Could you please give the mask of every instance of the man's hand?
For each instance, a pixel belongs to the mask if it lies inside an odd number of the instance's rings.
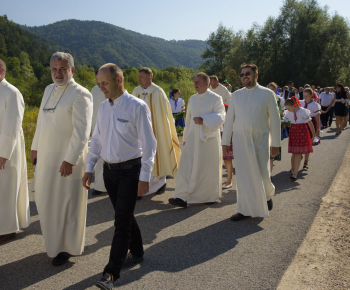
[[[0,157],[0,170],[5,169],[5,164],[7,160],[6,158]]]
[[[65,161],[64,160],[59,171],[62,174],[60,175],[66,177],[72,174],[73,169],[73,165]]]
[[[85,172],[85,173],[82,179],[82,183],[83,187],[87,189],[88,191],[90,188],[90,186],[92,177],[92,173],[90,172]]]
[[[183,146],[185,146],[186,142],[183,142]]]
[[[31,163],[34,165],[36,165],[37,159],[37,151],[35,150],[31,150],[30,159]]]
[[[195,124],[202,125],[203,125],[203,118],[199,117],[197,117],[193,118],[193,119],[195,123]]]
[[[226,157],[230,154],[229,153],[230,146],[224,145],[222,145],[222,150],[224,157]]]
[[[278,155],[279,153],[279,147],[271,147],[270,153],[271,157],[274,157]]]
[[[140,196],[142,196],[148,192],[150,188],[150,182],[141,181],[141,179],[138,184],[138,191],[137,195]]]

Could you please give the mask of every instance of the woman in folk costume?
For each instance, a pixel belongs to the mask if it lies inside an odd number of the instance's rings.
[[[285,103],[284,99],[280,97],[277,93],[278,93],[278,87],[276,83],[272,82],[271,82],[267,87],[274,92],[280,113],[282,112],[282,107],[284,107],[284,103]],[[281,161],[281,147],[279,147],[279,154],[274,157],[271,157],[270,155],[270,172],[272,175],[273,166],[273,162],[274,160]],[[281,140],[288,137],[288,133],[286,128],[282,128],[284,129],[281,129]]]
[[[301,101],[301,106],[307,109],[311,112],[310,117],[312,118],[312,122],[314,127],[316,136],[320,139],[320,117],[321,107],[318,103],[314,101],[313,96],[313,92],[310,88],[306,88],[304,91],[304,99],[305,100]],[[308,166],[309,154],[309,153],[305,154],[305,159],[303,167],[303,170],[308,170]],[[312,139],[312,131],[308,127],[310,136]],[[321,142],[319,140],[318,142],[311,144],[313,145],[317,145]]]
[[[226,156],[223,155],[224,164],[227,171],[227,179],[225,183],[222,187],[224,189],[226,189],[232,187],[232,183],[233,167],[232,161],[234,158],[233,154],[232,137],[231,138],[231,139],[229,151],[228,155]],[[225,108],[225,112],[227,113],[229,105],[225,103],[224,104]],[[222,138],[224,124],[221,127],[221,136]]]
[[[185,112],[185,101],[180,97],[181,95],[181,93],[179,89],[175,88],[170,93],[170,99],[169,101],[171,108],[173,116],[181,112]],[[185,123],[184,116],[180,116],[182,117],[178,119],[175,119],[175,127],[179,126],[184,128],[185,127]]]
[[[315,136],[315,130],[310,115],[310,111],[306,109],[301,107],[299,100],[294,96],[290,97],[292,98],[286,100],[285,105],[286,110],[285,113],[284,121],[291,121],[291,126],[289,132],[289,136],[288,153],[292,153],[291,162],[291,167],[292,165],[290,180],[295,181],[297,180],[298,170],[300,165],[302,154],[313,153],[312,140]],[[308,125],[312,132],[312,137],[311,139],[308,129]]]

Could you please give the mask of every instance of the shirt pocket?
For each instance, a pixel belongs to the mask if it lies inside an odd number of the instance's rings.
[[[117,119],[116,126],[117,130],[121,133],[124,134],[130,131],[130,124],[129,120],[118,118]]]

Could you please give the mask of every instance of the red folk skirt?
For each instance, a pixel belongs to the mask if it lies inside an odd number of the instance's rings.
[[[298,124],[292,124],[289,131],[289,140],[288,153],[297,154],[303,154],[312,153],[313,151],[312,145],[312,141],[309,133],[308,126],[306,123],[302,123]]]

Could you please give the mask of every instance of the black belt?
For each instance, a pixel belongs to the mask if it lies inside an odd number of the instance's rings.
[[[136,165],[141,164],[141,157],[134,159],[119,163],[109,163],[105,161],[104,163],[104,167],[105,166],[112,170],[121,170],[130,169]]]

